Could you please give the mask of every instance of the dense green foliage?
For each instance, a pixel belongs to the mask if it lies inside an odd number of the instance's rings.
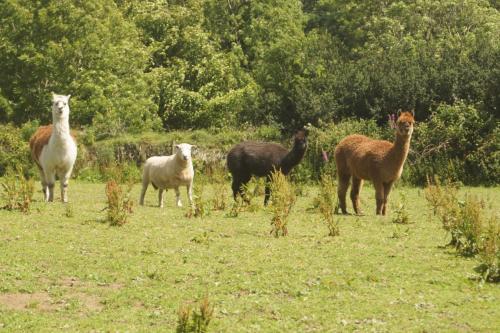
[[[71,94],[72,127],[86,129],[82,141],[93,151],[103,151],[101,139],[165,128],[171,133],[162,141],[170,143],[176,129],[196,129],[201,137],[179,134],[198,144],[208,142],[221,145],[222,152],[232,142],[245,138],[287,141],[292,130],[309,122],[314,126],[310,149],[305,162],[296,172],[296,178],[318,180],[323,167],[322,150],[330,154],[341,137],[356,132],[387,139],[393,137],[384,120],[399,109],[416,109],[417,127],[404,177],[412,183],[423,184],[427,174],[438,173],[442,176],[472,184],[498,182],[500,171],[499,141],[500,79],[500,16],[497,1],[475,0],[418,1],[286,0],[187,0],[43,1],[7,0],[0,3],[0,122],[22,126],[22,136],[25,141],[37,125],[50,122],[50,91]],[[17,163],[23,147],[11,145],[17,132],[3,134],[3,140],[9,140],[7,155],[0,157],[0,175],[10,159]],[[257,128],[272,128],[271,137],[254,133],[246,135],[230,129]],[[115,146],[106,156],[123,162]]]
[[[500,65],[500,16],[496,2],[471,0],[430,1],[274,0],[259,1],[235,0],[138,1],[134,0],[43,1],[7,0],[0,3],[0,121],[13,121],[18,124],[35,119],[49,121],[48,102],[50,90],[73,94],[73,122],[80,125],[95,124],[97,137],[113,136],[125,130],[130,132],[158,128],[200,128],[232,126],[247,122],[258,124],[274,121],[289,129],[310,122],[339,120],[347,116],[374,118],[379,122],[399,108],[415,108],[419,120],[427,119],[436,105],[443,103],[451,105],[458,99],[477,107],[480,113],[497,115],[499,111]]]

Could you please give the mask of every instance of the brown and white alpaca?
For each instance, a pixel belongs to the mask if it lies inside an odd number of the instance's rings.
[[[375,140],[362,135],[350,135],[343,139],[337,146],[335,150],[335,159],[338,177],[338,195],[341,210],[343,214],[347,214],[346,205],[346,194],[350,180],[352,176],[352,186],[350,195],[355,213],[360,215],[359,194],[364,180],[372,180],[376,193],[376,214],[385,215],[388,196],[395,181],[401,176],[404,163],[408,155],[411,137],[415,120],[413,111],[398,113],[398,118],[396,124],[396,137],[394,143],[383,140]]]
[[[61,200],[67,203],[67,187],[77,155],[77,150],[76,141],[70,132],[69,121],[69,101],[70,95],[59,95],[52,93],[52,109],[53,125],[41,126],[33,135],[30,140],[30,147],[32,156],[39,169],[44,197],[45,201],[54,201],[54,187],[57,175],[61,184]]]

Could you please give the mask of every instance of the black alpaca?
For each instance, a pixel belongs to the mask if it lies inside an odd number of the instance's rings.
[[[294,136],[294,145],[290,151],[278,144],[274,143],[249,141],[238,144],[231,149],[227,156],[227,166],[233,178],[232,187],[234,199],[236,200],[238,194],[242,195],[243,191],[242,186],[248,183],[252,176],[262,177],[266,177],[265,197],[264,202],[266,206],[270,196],[270,187],[269,185],[271,173],[275,170],[279,170],[286,175],[300,162],[303,157],[307,147],[306,130],[299,130]]]

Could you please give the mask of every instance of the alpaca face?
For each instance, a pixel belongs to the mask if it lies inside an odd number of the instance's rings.
[[[192,148],[195,148],[196,146],[185,143],[181,143],[183,144],[176,145],[176,155],[181,159],[185,161],[189,161],[191,158],[191,154]]]
[[[69,99],[71,95],[62,95],[54,94],[53,92],[52,103],[52,110],[53,116],[57,119],[68,118],[69,116],[70,109],[69,108]]]
[[[399,135],[406,136],[411,136],[413,131],[414,126],[414,122],[415,122],[413,113],[409,112],[402,112],[399,116],[396,123],[397,127],[397,131]]]
[[[304,130],[300,130],[295,134],[294,141],[294,146],[295,146],[303,150],[304,148],[305,150],[307,146],[307,142],[306,131]]]

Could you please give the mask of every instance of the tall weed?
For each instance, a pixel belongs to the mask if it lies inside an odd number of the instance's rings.
[[[457,189],[449,184],[442,186],[437,179],[433,184],[429,182],[425,192],[425,197],[435,213],[441,221],[445,230],[450,233],[451,237],[450,245],[453,245],[460,255],[469,256],[479,255],[481,264],[475,269],[481,273],[483,280],[488,281],[498,282],[500,278],[499,264],[500,258],[500,224],[497,218],[492,216],[488,221],[485,216],[485,205],[483,201],[471,195],[466,195],[464,199],[460,200],[457,195]]]
[[[337,205],[336,187],[333,179],[330,173],[323,173],[321,177],[320,186],[320,191],[316,199],[317,205],[323,217],[323,219],[329,231],[329,236],[335,236],[339,235],[339,225],[338,220],[335,219],[336,203]]]
[[[191,306],[187,305],[183,305],[179,308],[178,313],[178,322],[176,330],[176,333],[204,333],[208,332],[208,327],[213,317],[214,310],[213,306],[211,306],[207,296],[199,304],[198,311],[192,310]]]
[[[226,175],[226,170],[223,168],[217,168],[213,170],[211,177],[211,182],[213,185],[214,192],[214,196],[212,200],[213,208],[215,210],[224,210],[227,205],[227,185],[225,177]]]
[[[408,224],[410,221],[407,206],[406,192],[401,192],[399,200],[397,204],[395,204],[393,209],[394,211],[394,215],[392,219],[393,224],[394,223],[401,224]]]
[[[107,220],[111,225],[115,225],[119,226],[123,225],[128,222],[130,214],[133,212],[133,202],[130,197],[130,193],[133,185],[130,183],[126,189],[114,180],[109,180],[106,184],[105,190],[107,198]]]
[[[276,237],[285,236],[288,234],[288,230],[287,226],[289,219],[289,215],[296,200],[295,191],[293,186],[280,171],[274,171],[271,175],[271,181],[270,185],[272,193],[271,196],[272,202],[271,209],[273,214],[271,222],[272,230],[269,232]]]
[[[481,239],[481,243],[479,247],[479,256],[481,263],[476,270],[480,272],[484,281],[495,282],[500,282],[500,224],[497,217],[493,216],[488,221]]]
[[[14,171],[10,168],[8,168],[1,184],[3,190],[2,197],[6,204],[3,208],[9,210],[17,210],[25,213],[29,212],[34,192],[34,183],[32,179],[26,179],[23,174],[21,168],[18,167],[16,171]]]

